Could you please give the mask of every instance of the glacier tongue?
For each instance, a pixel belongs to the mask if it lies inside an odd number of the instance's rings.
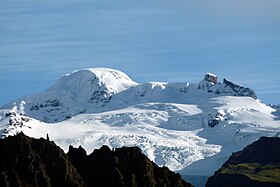
[[[4,106],[0,110],[0,134],[5,137],[22,131],[26,134],[33,137],[46,137],[46,134],[66,151],[69,145],[77,146],[81,145],[89,152],[106,144],[113,148],[123,146],[139,146],[146,155],[158,164],[167,166],[171,169],[185,174],[202,175],[211,175],[228,157],[233,152],[241,149],[261,136],[273,136],[280,131],[279,108],[274,109],[257,100],[254,91],[226,80],[222,83],[218,82],[217,77],[209,72],[199,84],[191,84],[186,82],[178,83],[170,83],[154,82],[139,84],[130,79],[127,75],[116,70],[100,68],[76,71],[62,77],[59,81],[44,92],[20,99]]]

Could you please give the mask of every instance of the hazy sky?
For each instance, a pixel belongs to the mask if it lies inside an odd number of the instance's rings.
[[[79,0],[35,0],[1,0],[0,6],[0,105],[12,99],[42,91],[55,82],[61,75],[77,69],[92,67],[107,67],[122,70],[137,82],[160,81],[176,82],[183,81],[195,83],[201,80],[206,72],[216,73],[220,78],[220,82],[225,77],[235,82],[253,88],[261,100],[268,103],[280,103],[280,0],[198,0],[194,1],[184,0],[169,1],[165,0]]]

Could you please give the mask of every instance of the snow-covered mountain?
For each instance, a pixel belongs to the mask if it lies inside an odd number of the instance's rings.
[[[10,108],[12,107],[17,111],[28,116],[47,122],[53,122],[62,121],[80,113],[100,111],[110,100],[113,95],[138,84],[133,81],[125,74],[120,71],[102,68],[96,69],[87,69],[73,72],[62,76],[56,84],[48,88],[45,92],[23,98],[12,102],[5,106],[4,108]]]
[[[233,152],[241,149],[261,136],[273,136],[280,131],[279,108],[269,106],[258,100],[255,93],[252,89],[241,86],[226,79],[220,84],[216,75],[209,73],[197,84],[184,83],[173,83],[153,82],[140,84],[133,81],[125,74],[116,70],[100,68],[96,68],[72,72],[62,77],[57,83],[41,93],[19,99],[1,107],[0,118],[0,131],[3,137],[16,134],[21,131],[32,137],[46,137],[47,132],[51,138],[66,151],[70,144],[76,146],[81,145],[89,152],[105,144],[111,147],[130,146],[139,146],[147,156],[158,164],[167,166],[171,169],[185,174],[200,175],[210,175],[223,164]]]

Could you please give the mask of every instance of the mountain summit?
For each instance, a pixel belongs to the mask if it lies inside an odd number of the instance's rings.
[[[198,89],[207,90],[211,87],[217,84],[218,82],[218,77],[215,75],[211,73],[206,73],[203,80],[199,83],[198,88]]]
[[[211,97],[211,94],[234,96],[248,96],[256,99],[256,94],[252,89],[244,87],[224,79],[223,83],[218,82],[217,76],[211,73],[207,73],[202,81],[198,84],[191,84],[187,82],[177,83],[154,82],[139,84],[130,79],[125,73],[116,70],[105,68],[92,68],[76,71],[62,76],[57,83],[50,87],[44,92],[16,100],[5,106],[4,108],[13,108],[19,113],[25,114],[36,119],[46,122],[59,122],[81,113],[94,113],[123,108],[137,103],[150,102],[172,102],[179,103],[184,102],[193,96],[202,97]],[[208,93],[200,92],[203,91]]]
[[[70,92],[75,93],[80,96],[86,95],[87,97],[82,99],[91,99],[89,95],[95,91],[103,91],[108,96],[112,95],[127,89],[132,86],[138,85],[133,81],[124,73],[117,70],[110,69],[106,68],[92,68],[90,69],[81,70],[79,71],[77,70],[69,74],[62,76],[56,84],[50,87],[47,91],[60,90],[65,90]]]
[[[202,89],[202,90],[217,94],[222,94],[238,96],[247,96],[257,99],[257,97],[254,91],[254,90],[242,86],[232,82],[225,78],[223,79],[223,83],[218,82],[218,77],[215,75],[211,73],[207,73],[202,81],[199,83],[198,88],[198,89]]]
[[[59,79],[57,83],[50,87],[44,92],[23,98],[12,102],[9,107],[14,107],[19,113],[23,113],[40,120],[47,122],[53,122],[62,121],[80,113],[97,111],[108,103],[113,95],[123,91],[133,86],[137,86],[137,83],[133,81],[124,73],[116,70],[104,68],[92,68],[83,70],[75,71],[69,74],[64,75]]]
[[[22,98],[0,108],[0,132],[2,137],[15,135],[22,131],[32,137],[44,137],[47,135],[66,151],[70,144],[76,146],[82,145],[88,153],[95,149],[107,144],[111,148],[116,148],[124,146],[137,146],[153,161],[161,166],[165,166],[174,171],[178,171],[184,174],[201,175],[210,175],[224,163],[233,151],[239,150],[262,136],[273,136],[280,131],[279,108],[269,106],[258,100],[253,90],[224,79],[221,84],[217,76],[208,72],[199,83],[182,82],[178,83],[152,82],[138,84],[123,73],[116,70],[99,68],[94,68],[72,72],[63,76],[59,81],[44,92]]]

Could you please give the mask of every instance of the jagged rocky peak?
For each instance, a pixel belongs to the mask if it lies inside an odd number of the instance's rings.
[[[218,83],[218,77],[214,74],[210,73],[206,73],[203,80],[199,83],[198,88],[199,89],[203,90],[207,90],[212,86]]]
[[[235,93],[236,96],[247,96],[251,97],[255,99],[257,99],[257,97],[254,91],[254,90],[251,89],[247,87],[244,87],[240,85],[234,83],[230,81],[225,78],[224,77],[223,84],[223,91],[224,93],[231,92]]]
[[[6,137],[15,135],[20,133],[22,128],[24,127],[28,127],[31,128],[27,125],[26,125],[27,123],[33,120],[34,119],[28,118],[30,117],[23,115],[25,114],[17,114],[16,112],[12,111],[10,112],[5,112],[5,115],[8,126],[2,133],[2,138],[6,138]]]
[[[257,99],[257,97],[254,91],[254,90],[251,89],[247,87],[242,86],[233,82],[232,82],[225,78],[223,79],[223,83],[218,82],[218,77],[214,74],[210,73],[206,73],[205,77],[204,78],[198,85],[198,89],[212,93],[219,94],[223,94],[235,96],[246,96],[251,97],[255,99]]]
[[[215,75],[211,73],[206,73],[204,79],[205,80],[214,84],[216,84],[218,81],[218,77]]]

